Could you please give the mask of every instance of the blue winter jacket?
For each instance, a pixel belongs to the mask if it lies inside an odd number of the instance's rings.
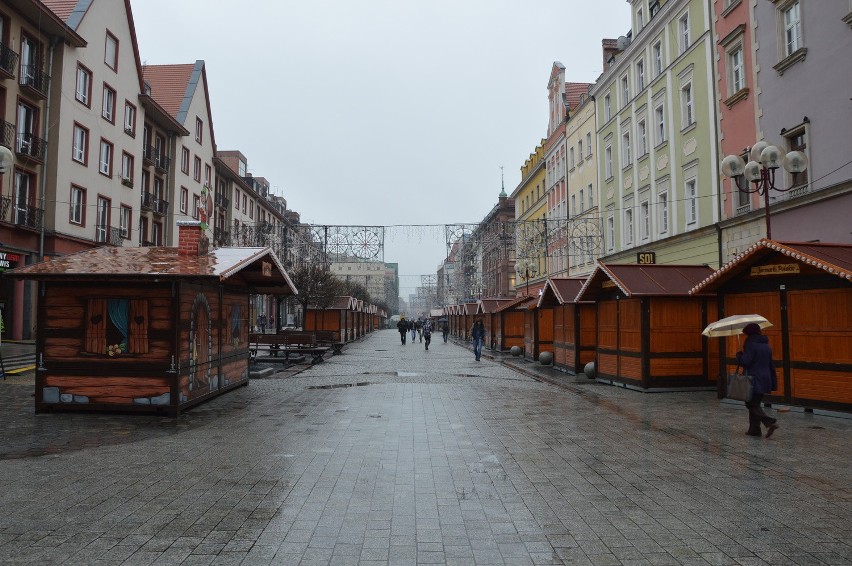
[[[738,362],[750,375],[754,376],[754,394],[766,394],[777,389],[777,379],[776,370],[772,358],[772,352],[766,336],[759,334],[748,336],[743,345],[743,351],[736,354]]]

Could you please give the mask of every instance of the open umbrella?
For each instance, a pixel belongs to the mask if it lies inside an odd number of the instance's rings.
[[[766,328],[774,325],[764,317],[756,314],[749,314],[747,315],[735,315],[724,318],[710,324],[703,330],[702,335],[709,337],[719,337],[740,335],[744,327],[751,323],[756,323],[761,328]]]

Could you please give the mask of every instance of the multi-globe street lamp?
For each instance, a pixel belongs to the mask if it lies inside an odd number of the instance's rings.
[[[756,193],[764,197],[767,239],[771,239],[771,231],[769,203],[769,194],[771,190],[785,192],[795,187],[796,175],[804,172],[808,166],[808,160],[805,154],[799,151],[791,151],[782,157],[780,148],[763,141],[759,141],[752,146],[749,153],[750,160],[747,164],[739,155],[729,155],[722,160],[721,171],[724,176],[732,179],[739,190],[746,193]],[[793,175],[793,181],[789,187],[782,189],[775,186],[776,170],[782,166],[788,172]],[[743,183],[743,179],[754,184],[750,190],[747,183]]]

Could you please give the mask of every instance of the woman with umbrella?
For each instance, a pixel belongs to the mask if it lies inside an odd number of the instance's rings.
[[[760,326],[753,322],[746,325],[742,331],[747,337],[743,345],[743,350],[736,354],[737,361],[749,375],[753,376],[753,394],[751,399],[745,403],[749,413],[749,428],[746,434],[753,436],[762,436],[761,424],[766,427],[766,438],[770,437],[779,426],[776,419],[768,416],[761,407],[763,396],[777,389],[777,375],[767,337],[762,334]]]

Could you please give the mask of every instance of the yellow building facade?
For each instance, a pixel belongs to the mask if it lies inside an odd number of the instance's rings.
[[[547,214],[546,179],[545,140],[540,142],[521,168],[521,180],[510,196],[515,199],[515,208],[516,232],[523,232],[531,230],[539,222],[543,222]],[[544,249],[542,247],[538,258],[530,258],[536,266],[536,275],[528,280],[531,285],[545,279],[546,275]],[[527,280],[519,280],[515,285],[525,285]],[[524,229],[525,223],[529,223],[529,229]]]

